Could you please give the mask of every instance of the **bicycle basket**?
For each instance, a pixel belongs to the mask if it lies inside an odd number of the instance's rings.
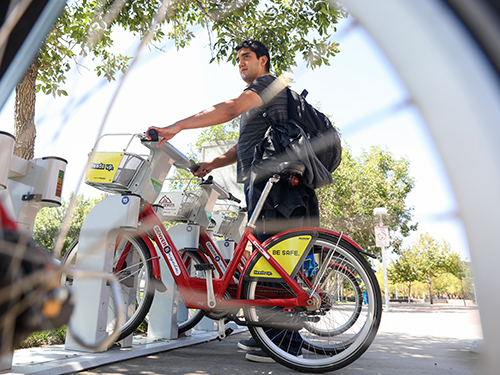
[[[118,193],[131,192],[131,188],[133,181],[143,166],[145,161],[142,157],[136,154],[125,152],[93,152],[89,154],[91,162],[87,169],[85,182],[89,185],[101,190],[108,192]]]
[[[164,221],[182,221],[180,222],[190,221],[192,215],[199,206],[199,195],[193,192],[187,191],[181,192],[161,192],[155,203],[163,207],[163,210],[160,210],[159,215]]]

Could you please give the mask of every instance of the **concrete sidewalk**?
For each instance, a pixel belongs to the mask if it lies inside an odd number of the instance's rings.
[[[460,375],[483,374],[480,367],[481,355],[470,351],[470,341],[482,339],[478,308],[460,305],[426,305],[417,303],[412,305],[404,304],[391,304],[392,311],[384,312],[379,332],[374,342],[365,354],[353,364],[334,373],[341,375],[364,374],[362,375],[439,374]],[[82,375],[105,374],[139,374],[158,375],[162,374],[205,375],[266,374],[278,375],[294,373],[293,371],[278,364],[263,364],[250,362],[244,359],[245,353],[237,348],[237,342],[250,336],[248,332],[230,336],[223,341],[215,341],[169,351],[99,367],[81,372]]]
[[[391,306],[392,312],[384,312],[379,332],[373,344],[361,358],[349,366],[334,373],[341,375],[361,374],[365,375],[436,374],[462,375],[481,374],[480,363],[480,354],[469,351],[470,340],[482,339],[478,308],[474,307],[455,306],[451,305],[398,304]],[[230,336],[223,341],[215,341],[109,365],[82,372],[79,374],[146,374],[151,375],[162,374],[205,375],[268,374],[277,375],[294,373],[293,371],[278,364],[266,364],[256,363],[245,360],[245,353],[237,348],[237,342],[250,336],[248,332]]]

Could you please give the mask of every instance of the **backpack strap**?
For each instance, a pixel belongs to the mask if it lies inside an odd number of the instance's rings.
[[[264,110],[260,110],[260,114],[264,119],[265,120],[269,123],[269,125],[273,126],[275,123],[275,121],[269,116],[267,112],[267,108]]]
[[[267,108],[260,110],[260,114],[271,126],[274,125],[275,125],[275,121],[268,115]],[[288,86],[284,88],[287,90],[287,112],[289,112],[290,98],[290,89]],[[307,95],[307,91],[305,90],[303,91],[306,91],[306,95]]]

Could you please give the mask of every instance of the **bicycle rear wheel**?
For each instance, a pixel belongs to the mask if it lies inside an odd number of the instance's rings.
[[[303,273],[297,272],[296,280],[308,294],[313,293],[316,284],[316,292],[321,294],[322,304],[315,312],[297,308],[293,312],[283,311],[283,307],[251,307],[245,309],[245,319],[250,322],[249,330],[264,351],[278,362],[294,370],[320,373],[340,369],[355,361],[366,351],[375,337],[380,323],[382,308],[380,289],[372,269],[369,264],[350,243],[330,234],[309,232],[296,232],[295,236],[312,236],[312,246],[308,247],[309,255],[313,255],[319,266],[317,271],[306,278]],[[274,280],[271,284],[251,276],[252,264],[246,272],[242,293],[243,298],[252,299],[293,297],[294,293],[286,283]],[[266,246],[269,250],[283,239],[279,238]],[[257,264],[262,255],[255,257],[253,265]],[[304,262],[306,258],[302,256],[300,262]],[[368,303],[363,305],[363,299]]]
[[[153,276],[152,269],[151,258],[148,247],[140,237],[125,232],[115,251],[113,261],[113,271],[120,284],[120,293],[126,309],[126,317],[124,325],[118,328],[119,334],[117,342],[133,333],[145,318],[151,306],[153,300],[155,289],[152,280]],[[79,239],[76,239],[70,246],[61,261],[61,266],[69,266],[67,273],[63,273],[62,278],[62,282],[68,285],[73,284],[73,277],[70,272],[71,267],[75,267],[77,263]],[[112,332],[115,328],[116,320],[117,316],[114,308],[113,295],[111,294],[108,308],[107,331]],[[119,260],[123,256],[125,262]]]

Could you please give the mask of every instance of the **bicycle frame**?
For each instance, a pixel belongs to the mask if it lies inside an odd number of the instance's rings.
[[[296,228],[279,233],[261,244],[252,233],[253,227],[247,226],[235,250],[234,255],[228,265],[223,258],[207,232],[202,228],[200,232],[200,243],[205,252],[197,252],[209,263],[213,264],[215,270],[223,277],[211,279],[214,299],[218,308],[237,308],[251,306],[281,306],[288,311],[293,311],[298,307],[308,308],[314,302],[299,284],[284,269],[280,264],[265,248],[267,244],[282,236],[304,231],[320,231],[339,237],[340,233],[320,228]],[[140,229],[139,234],[149,248],[152,260],[154,277],[158,280],[162,280],[159,263],[158,248],[166,262],[187,308],[192,308],[208,310],[212,309],[207,302],[211,287],[207,285],[206,279],[189,276],[185,262],[160,220],[149,204],[145,203],[139,219],[145,229]],[[284,298],[274,298],[254,300],[241,299],[243,277],[237,284],[234,275],[237,270],[244,275],[252,261],[258,254],[262,254],[269,263],[273,267],[295,295]],[[247,261],[243,254],[249,241],[256,250]],[[120,269],[128,252],[126,248],[115,268]],[[299,271],[298,277],[310,287],[312,286],[308,279]],[[343,238],[360,250],[362,249],[353,241],[345,237]],[[224,299],[226,292],[230,293],[232,299]],[[269,289],[270,296],[275,288],[271,287],[264,287]],[[244,260],[245,264],[243,268],[239,265]],[[151,238],[157,243],[157,248],[153,243]],[[322,292],[318,289],[317,293],[321,296]],[[118,236],[118,243],[122,236]]]
[[[205,247],[210,249],[208,253],[221,272],[222,278],[213,280],[214,296],[218,307],[237,307],[255,305],[255,301],[241,300],[241,280],[237,290],[236,299],[222,299],[227,290],[231,282],[235,288],[234,275],[249,240],[266,258],[296,294],[298,298],[286,299],[273,299],[259,301],[258,306],[304,306],[309,297],[302,289],[279,264],[276,260],[269,255],[258,241],[251,233],[252,229],[247,228],[236,248],[234,256],[227,267],[215,245],[203,229],[201,236]],[[146,204],[143,211],[144,218],[150,235],[154,238],[167,264],[178,287],[187,308],[210,309],[207,304],[207,287],[205,279],[190,277],[180,255],[168,233],[150,206]]]

